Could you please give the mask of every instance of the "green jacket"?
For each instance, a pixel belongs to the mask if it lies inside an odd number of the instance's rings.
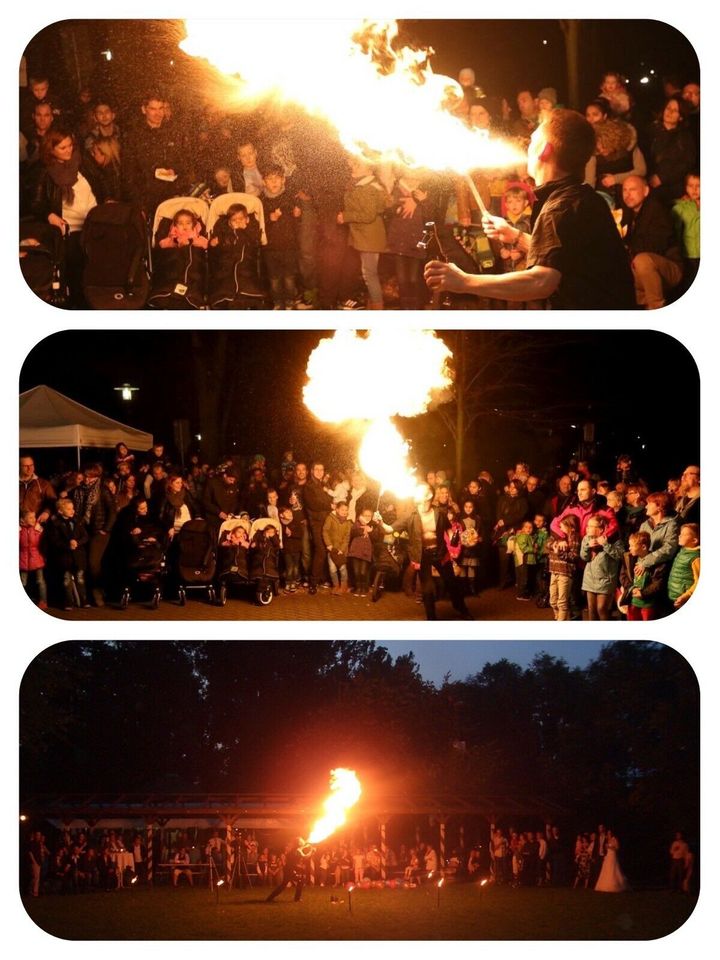
[[[353,524],[348,517],[343,521],[339,519],[336,514],[330,513],[324,522],[322,530],[323,540],[328,550],[335,550],[347,554],[350,538],[350,534]]]
[[[344,196],[343,219],[350,229],[350,245],[360,252],[383,253],[386,247],[386,233],[383,214],[390,201],[385,189],[374,177],[365,177],[347,190]]]
[[[677,235],[682,246],[683,256],[689,259],[700,259],[700,211],[694,201],[681,199],[674,204],[671,212]]]

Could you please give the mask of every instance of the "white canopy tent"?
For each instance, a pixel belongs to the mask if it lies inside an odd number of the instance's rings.
[[[80,466],[80,451],[82,447],[113,448],[119,442],[123,442],[131,450],[146,450],[154,444],[152,434],[130,427],[103,415],[73,400],[45,385],[40,385],[20,394],[20,427],[19,444],[21,448],[56,448],[75,447]]]

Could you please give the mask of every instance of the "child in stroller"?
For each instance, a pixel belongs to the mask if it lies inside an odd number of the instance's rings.
[[[148,500],[137,498],[120,511],[113,529],[105,561],[108,582],[120,589],[116,596],[121,609],[126,609],[131,599],[149,595],[151,609],[157,609],[161,596],[161,587],[166,568],[165,553],[165,539],[161,527],[150,517]]]
[[[253,522],[250,535],[250,566],[249,577],[255,583],[256,599],[262,605],[269,605],[278,589],[279,575],[280,530],[280,522],[272,518],[258,518]]]
[[[260,226],[255,215],[242,203],[234,203],[229,206],[226,214],[221,216],[215,224],[210,242],[209,265],[209,304],[212,309],[221,309],[263,307],[265,295],[260,283],[259,270],[259,260],[261,240]]]
[[[248,514],[244,513],[237,517],[231,517],[224,521],[220,527],[218,539],[219,544],[218,553],[218,601],[220,605],[224,606],[227,600],[229,588],[234,585],[245,586],[249,583],[249,567],[248,558],[250,543],[249,535],[251,527]]]
[[[208,213],[207,203],[199,198],[187,197],[177,197],[162,202],[156,210],[153,227],[152,288],[148,302],[149,306],[162,309],[201,309],[205,306],[207,236],[204,231]]]

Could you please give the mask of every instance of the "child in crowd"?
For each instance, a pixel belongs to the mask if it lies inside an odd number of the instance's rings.
[[[346,594],[348,590],[348,577],[347,560],[352,524],[348,516],[348,504],[343,501],[335,503],[334,511],[328,515],[323,525],[322,532],[323,540],[328,552],[328,563],[332,585],[332,594],[337,595]]]
[[[686,603],[696,589],[700,574],[700,554],[699,525],[692,523],[681,525],[678,540],[680,548],[673,561],[668,580],[668,596],[675,609]]]
[[[296,593],[300,579],[300,562],[302,553],[304,528],[303,526],[302,507],[296,511],[290,506],[280,509],[280,519],[282,527],[282,555],[284,564],[285,582],[285,593],[291,594]],[[292,494],[295,498],[297,503],[297,494]]]
[[[538,545],[532,521],[527,520],[522,523],[520,530],[515,537],[515,546],[514,553],[516,569],[516,584],[517,590],[516,599],[526,601],[531,599],[535,585],[535,579]]]
[[[595,515],[588,520],[585,533],[580,550],[580,557],[586,564],[583,575],[582,588],[587,594],[588,620],[609,620],[621,562],[623,555],[623,543],[617,539],[611,542],[606,535],[607,519],[601,516]]]
[[[275,582],[279,581],[279,557],[280,549],[278,529],[272,522],[267,522],[266,526],[256,532],[251,542],[250,549],[250,579],[255,579]]]
[[[89,539],[87,530],[82,520],[76,517],[75,503],[69,498],[62,498],[57,501],[57,514],[51,518],[47,528],[48,564],[49,568],[61,575],[65,601],[65,609],[69,610],[73,609],[74,601],[73,580],[81,607],[88,607],[85,579],[85,572],[87,565],[86,545]]]
[[[620,584],[622,591],[619,606],[622,613],[625,607],[628,621],[643,621],[654,620],[664,615],[662,604],[664,598],[667,568],[667,564],[659,564],[642,571],[638,576],[635,572],[636,563],[650,552],[650,534],[645,531],[639,531],[628,535],[628,550],[623,555],[623,561],[620,571]]]
[[[463,503],[461,521],[463,529],[461,533],[461,551],[459,561],[460,572],[459,576],[467,581],[467,592],[476,596],[478,589],[478,574],[480,547],[482,541],[481,524],[481,519],[476,511],[476,502],[472,499],[466,499]]]
[[[700,257],[700,175],[696,173],[689,173],[685,178],[685,195],[674,203],[671,211],[677,235],[681,245],[684,262],[684,278],[683,283],[686,288],[692,284],[698,272]]]
[[[508,222],[523,233],[531,234],[529,195],[526,187],[518,183],[509,184],[503,195],[503,215]],[[526,269],[526,254],[519,249],[518,241],[511,243],[500,243],[500,255],[504,272],[512,272]]]
[[[191,210],[181,209],[174,216],[167,236],[159,241],[159,246],[164,249],[179,246],[193,246],[206,249],[208,245],[207,237],[202,235],[203,226],[200,220]]]
[[[556,620],[572,620],[573,581],[578,569],[580,544],[580,526],[578,517],[570,514],[559,523],[564,539],[552,539],[548,541],[548,567],[550,575],[550,605]]]
[[[453,566],[453,571],[457,577],[459,574],[459,566],[458,562],[462,548],[461,538],[464,527],[459,518],[459,515],[454,505],[450,504],[447,509],[447,517],[448,525],[443,534],[444,550],[440,550],[441,560],[441,564],[451,562]]]
[[[41,541],[43,537],[43,527],[37,520],[35,511],[27,510],[22,513],[19,531],[19,565],[21,582],[26,591],[32,576],[37,594],[37,605],[40,609],[47,610],[47,589],[44,575],[45,559],[41,551]]]
[[[548,589],[548,578],[547,574],[548,562],[548,544],[550,533],[546,516],[542,513],[535,513],[533,521],[534,534],[536,539],[535,593],[546,598]]]
[[[296,277],[298,267],[295,219],[301,216],[301,210],[294,198],[286,190],[285,177],[280,167],[270,167],[263,177],[264,187],[262,199],[266,224],[267,246],[263,248],[264,259],[270,285],[273,309],[295,309],[298,296]]]
[[[348,551],[355,586],[354,595],[360,597],[366,597],[370,588],[370,573],[373,554],[373,540],[382,535],[382,531],[373,523],[373,514],[371,509],[364,509],[352,526]]]
[[[343,209],[337,216],[337,223],[349,225],[350,231],[350,245],[359,252],[363,279],[368,293],[367,309],[383,310],[383,294],[378,272],[379,255],[386,250],[387,237],[383,215],[391,201],[384,187],[376,178],[371,167],[358,157],[350,157],[349,165],[352,184],[344,193]]]

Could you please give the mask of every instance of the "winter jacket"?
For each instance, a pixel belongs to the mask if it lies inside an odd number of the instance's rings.
[[[250,550],[250,579],[266,578],[279,579],[278,559],[280,547],[278,536],[269,538],[260,533],[252,542]]]
[[[40,549],[40,544],[43,537],[43,528],[37,523],[34,527],[21,525],[19,529],[19,569],[24,572],[42,569],[45,565],[45,560]]]
[[[360,180],[347,190],[344,195],[343,220],[350,228],[350,245],[360,252],[370,252],[383,253],[386,248],[386,233],[383,214],[390,203],[390,199],[382,185],[371,175]]]
[[[301,489],[301,499],[309,520],[312,523],[317,523],[324,522],[332,506],[332,500],[329,494],[325,490],[321,483],[311,478]]]
[[[661,564],[644,571],[640,576],[636,576],[634,571],[638,558],[633,557],[627,550],[623,555],[619,576],[619,581],[630,605],[640,608],[655,606],[660,600],[664,599],[667,568],[666,564]],[[631,596],[633,588],[639,588],[641,593],[640,597]]]
[[[644,252],[658,254],[680,264],[682,257],[681,251],[674,226],[669,212],[657,198],[651,194],[644,201],[639,211],[635,212],[624,207],[622,222],[623,226],[627,226],[626,245],[632,257]]]
[[[227,485],[222,476],[216,476],[209,480],[205,489],[203,504],[207,520],[218,525],[221,523],[220,512],[229,515],[238,515],[241,507],[241,495],[237,483]]]
[[[582,583],[582,589],[588,592],[600,594],[612,594],[617,585],[619,570],[623,555],[624,547],[621,540],[608,541],[601,547],[591,547],[589,543],[590,539],[586,534],[583,538],[580,550],[581,559],[586,562]]]
[[[53,213],[62,217],[62,188],[53,181],[47,169],[43,169],[35,186],[34,194],[31,205],[33,216],[46,223],[49,214]],[[107,189],[104,184],[95,174],[85,159],[80,162],[79,171],[88,182],[97,202],[100,203],[107,199]]]
[[[33,511],[37,516],[46,510],[51,510],[54,506],[57,496],[54,488],[50,482],[34,474],[29,480],[19,480],[19,509],[21,514],[26,511]]]
[[[654,526],[650,520],[645,521],[640,527],[640,531],[650,533],[650,552],[643,558],[638,560],[638,563],[647,569],[658,564],[670,562],[678,550],[678,526],[676,517],[665,516]]]
[[[84,523],[76,518],[65,518],[59,514],[51,518],[46,528],[46,536],[48,560],[48,565],[61,571],[76,570],[84,570],[86,566],[86,551],[85,546],[88,541],[88,534]],[[78,543],[76,549],[72,550],[70,546],[70,540],[74,540]]]
[[[335,513],[330,513],[324,522],[323,527],[323,541],[327,549],[335,551],[347,555],[350,541],[350,536],[353,525],[349,519],[341,520]]]
[[[607,507],[605,499],[596,494],[590,501],[580,502],[576,500],[552,520],[550,530],[558,537],[563,538],[564,534],[560,526],[561,521],[567,516],[572,514],[578,517],[580,524],[580,530],[581,536],[585,536],[588,521],[592,516],[597,515],[603,517],[607,522],[605,535],[611,538],[618,532],[619,528],[617,518],[613,510]]]
[[[681,199],[674,204],[671,213],[677,236],[680,243],[683,256],[689,259],[700,259],[700,209],[694,201],[689,199]]]

